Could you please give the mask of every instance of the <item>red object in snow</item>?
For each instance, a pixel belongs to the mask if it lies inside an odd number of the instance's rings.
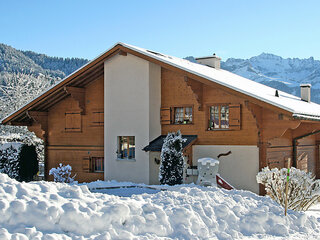
[[[235,189],[233,187],[221,177],[217,174],[216,177],[217,185],[221,187],[222,188],[229,190]]]

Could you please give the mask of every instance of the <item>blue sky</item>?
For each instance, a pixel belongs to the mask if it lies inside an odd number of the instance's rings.
[[[0,0],[0,43],[4,43],[23,50],[30,50],[52,56],[67,57],[80,57],[92,59],[116,43],[120,41],[172,55],[179,57],[192,56],[204,56],[216,53],[225,60],[230,57],[247,58],[257,55],[263,52],[273,53],[285,57],[292,57],[307,58],[312,56],[316,59],[320,59],[320,1],[289,1],[257,0],[253,1],[189,0],[129,0],[125,1],[93,0],[56,0],[52,1],[34,0],[23,1],[13,0]]]

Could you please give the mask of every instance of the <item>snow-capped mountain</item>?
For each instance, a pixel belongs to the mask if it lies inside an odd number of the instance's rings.
[[[311,96],[313,101],[320,103],[320,61],[311,57],[307,59],[291,58],[286,58],[286,59],[276,55],[267,53],[261,53],[263,54],[246,59],[240,59],[230,58],[221,63],[221,68],[250,79],[264,84],[295,95],[300,96],[300,83],[310,83],[312,86],[312,91]]]
[[[307,59],[291,58],[283,58],[273,54],[264,53],[247,59],[242,59],[228,58],[225,62],[221,61],[221,68],[242,76],[278,89],[295,95],[300,96],[300,90],[299,85],[302,83],[308,83],[312,84],[311,95],[311,100],[320,104],[320,61],[311,57]],[[0,85],[14,76],[14,74],[20,73],[29,75],[36,78],[39,74],[49,78],[61,79],[89,61],[85,59],[73,58],[66,58],[51,57],[29,51],[21,51],[4,44],[0,44]],[[195,61],[193,57],[187,57],[188,60]]]

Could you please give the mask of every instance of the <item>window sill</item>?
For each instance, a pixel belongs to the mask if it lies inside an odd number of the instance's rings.
[[[116,161],[120,161],[131,162],[136,162],[136,159],[134,158],[128,159],[130,158],[116,158]]]
[[[194,123],[171,123],[171,125],[194,125]]]

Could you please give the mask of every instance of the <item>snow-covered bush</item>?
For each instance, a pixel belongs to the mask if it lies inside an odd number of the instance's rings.
[[[179,130],[177,133],[173,132],[168,134],[164,141],[161,152],[161,158],[159,176],[159,180],[161,184],[175,185],[176,184],[182,184],[183,180],[183,173],[184,163],[182,143],[186,141],[186,139],[183,139]]]
[[[310,206],[320,199],[320,184],[319,180],[315,180],[315,177],[311,173],[307,173],[301,170],[291,167],[290,171],[290,175],[288,189],[288,208],[294,210],[298,210],[303,211],[307,210]],[[257,174],[257,182],[263,184],[268,195],[282,206],[285,206],[285,191],[287,175],[287,168],[278,169],[274,168],[270,170],[269,167],[264,167],[262,171]]]
[[[19,164],[19,153],[21,146],[21,144],[7,144],[9,143],[2,145],[0,149],[0,170],[1,172],[6,174],[10,177],[15,179],[18,180],[19,176],[20,165]]]
[[[49,171],[49,175],[53,175],[54,179],[55,182],[68,183],[72,183],[74,182],[75,174],[72,178],[71,176],[71,172],[72,168],[70,165],[62,165],[60,162],[59,167],[55,168],[53,168]]]

